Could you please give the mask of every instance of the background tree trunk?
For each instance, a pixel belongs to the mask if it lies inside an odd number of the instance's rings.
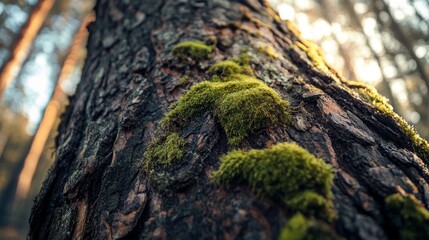
[[[50,100],[44,112],[44,114],[39,124],[36,132],[31,141],[29,152],[24,152],[24,164],[19,177],[16,194],[20,198],[26,198],[30,189],[33,178],[41,156],[45,147],[47,140],[56,120],[58,119],[59,113],[62,108],[63,103],[66,98],[61,85],[70,75],[75,68],[79,60],[82,56],[80,51],[83,47],[84,42],[87,38],[87,32],[86,27],[88,23],[94,20],[94,16],[91,14],[84,18],[80,26],[77,30],[72,41],[57,78],[55,87]]]
[[[35,5],[32,10],[28,17],[26,22],[21,29],[11,48],[10,52],[9,57],[5,62],[0,70],[0,98],[2,97],[3,93],[8,85],[16,76],[23,63],[26,58],[29,51],[36,37],[51,9],[55,2],[55,0],[39,0]]]
[[[427,207],[429,203],[428,170],[424,162],[429,161],[427,152],[419,151],[419,156],[413,154],[413,144],[392,116],[384,114],[351,90],[352,83],[343,79],[327,66],[317,55],[317,50],[302,39],[292,25],[282,21],[264,1],[251,0],[231,1],[222,0],[202,1],[150,0],[119,3],[111,0],[98,0],[96,7],[96,22],[89,27],[88,54],[81,81],[62,119],[57,140],[57,159],[35,203],[30,220],[30,238],[35,239],[108,239],[119,238],[204,239],[208,238],[231,239],[241,238],[256,239],[275,239],[292,215],[277,204],[256,197],[248,187],[237,185],[225,188],[214,185],[210,179],[211,172],[219,167],[219,157],[233,148],[227,144],[227,136],[218,121],[210,113],[198,118],[180,134],[187,142],[185,154],[163,189],[155,188],[144,171],[144,153],[151,141],[163,131],[158,123],[172,105],[194,84],[208,79],[207,70],[213,64],[222,60],[236,58],[244,51],[248,51],[251,66],[257,78],[278,91],[283,98],[289,100],[293,113],[292,122],[286,131],[279,129],[269,129],[247,139],[240,147],[260,149],[277,142],[293,141],[333,166],[335,173],[333,192],[338,218],[330,227],[340,235],[350,239],[384,239],[397,237],[386,216],[384,198],[401,189],[413,195]],[[198,40],[215,44],[215,50],[210,59],[199,61],[180,61],[173,56],[172,49],[176,44],[190,40]],[[267,46],[276,53],[275,58],[257,46]],[[188,76],[189,82],[179,81],[184,76]]]
[[[91,15],[83,20],[82,25],[76,32],[73,40],[65,58],[60,72],[58,75],[53,93],[35,133],[25,151],[23,151],[19,161],[13,170],[13,173],[5,187],[4,194],[0,194],[0,214],[2,217],[2,221],[0,221],[0,225],[8,223],[7,219],[11,219],[13,204],[16,199],[23,199],[27,198],[39,161],[45,147],[47,140],[55,122],[58,118],[59,112],[61,108],[62,101],[66,99],[62,90],[61,85],[67,77],[68,77],[78,61],[80,51],[87,36],[86,26],[88,22],[93,20],[93,16]]]

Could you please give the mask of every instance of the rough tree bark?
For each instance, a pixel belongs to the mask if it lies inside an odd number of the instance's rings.
[[[429,180],[427,143],[410,134],[399,118],[380,106],[380,102],[373,101],[376,107],[355,92],[356,88],[367,90],[365,86],[344,79],[323,62],[314,46],[302,39],[290,23],[282,21],[264,1],[250,0],[183,1],[169,0],[123,1],[99,0],[96,5],[96,21],[89,26],[88,54],[81,81],[62,119],[57,140],[57,159],[35,202],[30,220],[30,239],[191,239],[276,239],[293,214],[278,203],[256,196],[246,184],[232,184],[228,187],[215,185],[211,180],[212,172],[219,168],[219,157],[235,147],[228,144],[227,136],[218,119],[208,112],[196,118],[178,135],[186,141],[184,157],[172,166],[163,188],[157,188],[149,178],[145,166],[147,159],[144,154],[151,142],[164,131],[159,123],[171,106],[192,86],[209,78],[207,71],[211,65],[223,60],[238,58],[243,52],[247,53],[254,74],[290,102],[292,121],[287,129],[269,128],[253,134],[238,146],[242,149],[263,149],[280,142],[295,142],[334,167],[335,175],[332,191],[338,218],[328,227],[339,235],[349,239],[385,239],[399,236],[386,211],[384,198],[396,192],[409,193],[429,207]],[[171,52],[179,42],[198,40],[214,45],[214,50],[206,60],[178,59]]]

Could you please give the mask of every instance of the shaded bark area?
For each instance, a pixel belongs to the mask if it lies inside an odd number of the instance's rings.
[[[293,122],[287,129],[266,129],[246,140],[240,147],[244,149],[265,147],[276,142],[294,141],[333,166],[335,175],[333,191],[338,218],[331,228],[348,239],[387,239],[396,237],[384,211],[384,198],[400,189],[412,194],[428,207],[429,199],[427,159],[421,159],[413,153],[411,144],[392,117],[378,112],[372,105],[350,91],[337,74],[327,66],[322,68],[295,43],[305,44],[291,25],[281,21],[264,1],[249,0],[233,1],[220,0],[202,1],[151,0],[128,3],[109,0],[99,0],[96,6],[96,21],[89,26],[88,54],[81,82],[62,119],[57,140],[57,159],[34,205],[30,222],[31,227],[29,235],[31,239],[111,239],[115,238],[138,239],[213,239],[276,239],[291,215],[279,205],[256,197],[247,186],[237,185],[226,188],[213,185],[210,179],[211,172],[219,167],[219,156],[233,148],[227,144],[227,138],[217,119],[208,113],[195,119],[180,133],[187,143],[183,159],[166,171],[166,181],[156,185],[152,185],[143,169],[145,150],[150,142],[163,131],[158,124],[169,108],[191,86],[208,78],[206,71],[213,64],[221,60],[235,58],[245,51],[249,54],[255,75],[277,91],[290,102],[293,110]],[[179,42],[197,40],[215,43],[216,48],[210,59],[202,61],[178,61],[170,51]],[[272,47],[280,56],[272,57],[260,50],[260,45]],[[184,84],[179,78],[188,75],[190,80]]]

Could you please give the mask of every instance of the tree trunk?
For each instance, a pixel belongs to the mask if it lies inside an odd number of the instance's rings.
[[[345,70],[343,74],[347,78],[355,80],[359,80],[356,76],[353,61],[351,60],[349,52],[341,42],[337,36],[337,32],[336,34],[332,29],[330,36],[331,34],[331,37],[335,42],[338,47],[339,52],[342,57],[344,61],[344,66],[345,64],[344,70]],[[333,14],[335,14],[335,12],[329,10],[332,6],[330,2],[331,1],[322,0],[318,2],[324,19],[330,24],[331,28],[332,28],[334,22],[333,19]]]
[[[81,25],[77,30],[72,41],[61,68],[61,70],[56,81],[56,85],[51,98],[44,112],[44,114],[39,124],[36,132],[32,139],[29,152],[25,152],[24,163],[21,173],[20,172],[17,188],[17,196],[20,198],[26,198],[32,184],[33,177],[39,162],[40,157],[42,153],[54,124],[58,117],[65,98],[61,85],[69,76],[76,66],[81,56],[81,51],[84,42],[87,38],[87,32],[86,27],[88,23],[94,20],[94,16],[90,14],[82,21]]]
[[[342,0],[342,2],[350,17],[354,25],[356,25],[358,29],[362,34],[365,40],[366,45],[370,51],[373,58],[377,63],[379,67],[382,78],[381,83],[389,100],[390,100],[390,103],[395,110],[398,111],[399,109],[395,101],[395,98],[393,94],[389,85],[389,81],[386,77],[384,72],[384,68],[380,57],[371,45],[369,36],[365,33],[361,20],[359,16],[355,11],[352,2],[349,0]]]
[[[379,239],[398,238],[399,232],[383,199],[398,192],[421,202],[425,207],[429,206],[428,170],[426,164],[429,160],[428,145],[384,103],[382,98],[361,83],[345,80],[327,65],[319,55],[316,47],[300,37],[298,31],[288,22],[282,22],[265,1],[248,0],[234,1],[219,0],[201,1],[152,0],[124,3],[108,0],[99,0],[96,6],[96,22],[89,27],[88,54],[81,81],[62,119],[57,140],[57,159],[33,207],[29,235],[31,239],[191,239],[277,239],[283,227],[293,224],[289,220],[296,213],[279,201],[273,201],[255,193],[259,190],[244,181],[221,185],[212,180],[213,172],[220,166],[219,157],[235,149],[274,149],[280,142],[294,142],[331,165],[335,172],[332,188],[334,206],[338,217],[333,222],[322,220],[325,230],[348,239]],[[277,91],[283,100],[288,100],[292,121],[286,128],[266,125],[251,132],[240,141],[231,138],[231,133],[255,119],[238,119],[237,129],[228,129],[220,112],[204,108],[195,116],[176,120],[185,124],[173,134],[163,137],[171,131],[166,113],[183,106],[185,91],[189,100],[191,92],[204,94],[192,88],[223,83],[201,82],[206,80],[227,81],[212,73],[218,71],[212,65],[228,59],[243,64],[243,72],[264,82],[243,79],[259,86],[272,94],[266,85]],[[250,98],[241,105],[229,104],[232,116],[256,100]],[[237,71],[236,63],[230,61],[228,70]],[[185,112],[195,112],[197,108],[185,108]],[[257,109],[270,103],[262,101]],[[174,140],[178,148],[169,148]],[[151,156],[159,156],[158,161],[153,162]],[[369,98],[374,106],[364,99]]]
[[[425,82],[426,85],[429,89],[429,74],[426,70],[424,62],[422,62],[422,59],[418,58],[414,50],[412,39],[404,32],[401,26],[395,19],[392,14],[388,5],[384,0],[377,0],[376,3],[380,7],[383,12],[387,13],[388,18],[389,16],[390,27],[393,34],[396,38],[403,46],[407,51],[411,59],[415,60],[417,70],[419,74],[421,79]]]
[[[10,137],[11,133],[10,129],[6,129],[6,127],[2,126],[0,129],[0,158],[2,157],[4,150],[7,144]],[[7,114],[8,113],[4,114],[7,115]]]
[[[3,93],[8,85],[16,76],[20,69],[22,64],[27,56],[32,44],[43,24],[55,1],[56,0],[39,0],[35,5],[32,10],[28,17],[26,22],[21,29],[18,35],[11,48],[9,56],[0,70],[0,98],[2,97]]]

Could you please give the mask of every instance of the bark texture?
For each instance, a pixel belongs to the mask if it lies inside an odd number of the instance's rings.
[[[280,232],[292,215],[278,204],[256,197],[249,188],[243,185],[233,185],[227,188],[214,185],[210,179],[211,173],[219,167],[219,157],[233,148],[227,144],[227,137],[218,120],[208,113],[195,119],[179,134],[186,140],[186,150],[182,159],[165,171],[166,179],[159,187],[152,184],[144,170],[144,152],[155,137],[162,133],[159,122],[173,104],[194,84],[208,79],[207,71],[210,66],[220,61],[239,57],[246,50],[251,58],[250,64],[256,76],[290,102],[292,111],[292,124],[286,129],[266,129],[255,134],[240,145],[242,149],[261,149],[278,142],[293,141],[331,165],[336,171],[332,190],[338,219],[329,227],[347,239],[385,239],[398,237],[386,214],[384,198],[399,191],[412,194],[428,208],[429,202],[427,155],[413,153],[412,143],[392,117],[382,113],[358,95],[352,92],[344,80],[315,56],[317,50],[304,51],[306,44],[290,24],[282,21],[264,1],[250,0],[233,1],[163,0],[127,1],[99,0],[96,6],[96,21],[89,26],[88,54],[81,81],[69,107],[63,115],[57,140],[57,159],[35,203],[30,220],[30,239],[37,239],[248,239],[277,239]],[[199,40],[216,46],[209,59],[197,61],[176,59],[171,52],[176,44],[191,40]]]

